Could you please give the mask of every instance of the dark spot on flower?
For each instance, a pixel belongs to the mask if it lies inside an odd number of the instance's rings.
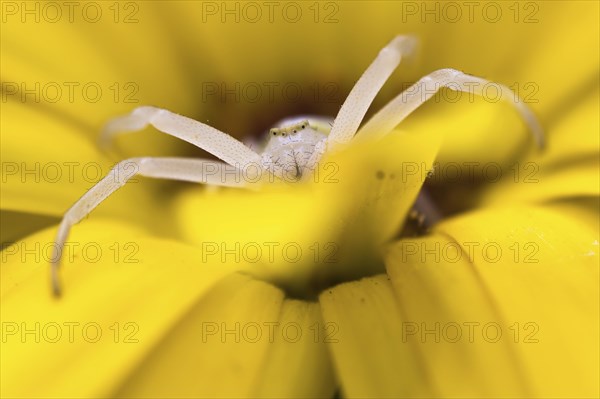
[[[376,173],[376,178],[380,180],[384,179],[385,177],[385,173],[383,171],[379,170]]]

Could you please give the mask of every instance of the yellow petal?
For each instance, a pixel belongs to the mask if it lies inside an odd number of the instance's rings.
[[[107,119],[130,110],[136,105],[155,104],[190,112],[196,93],[187,89],[189,76],[183,68],[168,29],[157,29],[161,22],[160,10],[151,3],[111,4],[107,3],[81,4],[14,4],[4,4],[7,9],[3,26],[3,95],[7,98],[49,112],[66,120],[72,120],[89,127],[83,134],[94,137]],[[152,148],[146,144],[150,139],[137,142],[138,148]],[[164,141],[158,141],[163,146],[156,148],[165,151]]]
[[[60,6],[63,16],[57,21],[35,23],[35,14],[25,15],[19,2],[14,13],[7,13],[3,39],[4,81],[33,87],[54,82],[62,87],[63,96],[56,104],[46,98],[39,100],[43,107],[98,128],[110,116],[127,111],[136,104],[148,103],[169,108],[213,124],[239,137],[252,133],[291,113],[319,112],[333,115],[357,78],[385,42],[398,33],[414,34],[423,41],[418,63],[400,68],[404,79],[393,78],[373,107],[374,111],[404,86],[437,68],[453,67],[512,85],[516,83],[523,98],[533,93],[527,83],[534,83],[539,90],[533,94],[546,115],[562,108],[562,101],[585,86],[584,80],[597,73],[598,61],[591,53],[598,48],[597,4],[591,3],[556,4],[545,2],[510,3],[494,5],[391,3],[367,10],[358,2],[293,5],[197,3],[100,4],[89,11],[99,8],[103,16],[92,23],[86,19],[81,6],[74,12],[75,24],[69,20],[67,7]],[[85,99],[80,91],[89,82],[100,85],[103,94],[97,104]],[[569,75],[556,65],[556,53],[570,61]],[[66,82],[77,82],[76,100],[68,101]],[[153,146],[137,140],[137,148],[158,148],[167,151],[163,141],[153,141]],[[465,134],[457,148],[463,147],[475,135]],[[508,139],[505,135],[497,140],[491,135],[494,148]],[[302,89],[299,97],[286,92],[290,87]],[[473,126],[470,132],[481,132],[480,126]],[[128,142],[128,151],[134,151],[134,142]],[[125,102],[127,95],[140,102]],[[520,143],[521,132],[516,132],[516,144]],[[359,40],[351,40],[357,32],[361,32]],[[45,11],[39,5],[38,18]],[[582,22],[573,27],[572,19]]]
[[[201,263],[198,250],[176,243],[150,238],[136,229],[115,222],[90,220],[77,229],[64,254],[62,271],[65,293],[60,299],[53,298],[50,289],[48,260],[51,254],[55,228],[45,230],[2,251],[1,283],[3,340],[1,356],[2,397],[107,397],[163,338],[172,326],[214,282],[231,272],[231,267]]]
[[[599,178],[600,147],[598,110],[600,106],[598,84],[596,89],[575,107],[558,120],[550,131],[548,147],[545,151],[518,162],[503,173],[505,179],[491,183],[480,200],[482,206],[515,202],[536,202],[583,196],[600,196]]]
[[[322,160],[318,173],[305,182],[290,185],[280,184],[264,186],[257,192],[238,190],[221,190],[209,193],[200,190],[184,192],[175,205],[187,240],[205,249],[211,258],[227,262],[246,261],[255,264],[256,274],[273,281],[302,296],[318,293],[324,287],[347,279],[358,278],[382,270],[382,264],[373,260],[379,256],[380,246],[388,241],[400,228],[430,170],[440,142],[440,137],[434,132],[424,136],[418,136],[398,131],[377,142],[361,142]]]
[[[572,218],[585,225],[592,231],[600,235],[600,196],[590,196],[592,197],[569,198],[565,198],[549,202],[545,205],[550,205],[555,211],[567,214]]]
[[[503,396],[567,397],[592,397],[598,395],[598,298],[598,227],[591,229],[561,209],[525,207],[510,207],[478,212],[443,222],[434,229],[445,238],[438,240],[439,236],[423,240],[415,240],[419,251],[408,258],[409,267],[400,263],[403,242],[398,243],[399,250],[388,257],[390,273],[401,286],[397,291],[404,305],[413,309],[413,320],[432,323],[438,320],[442,326],[452,323],[477,322],[482,328],[477,336],[480,345],[463,345],[464,351],[459,355],[453,347],[446,346],[441,355],[444,360],[440,365],[436,346],[430,342],[418,342],[431,368],[453,367],[452,375],[440,372],[439,389],[449,395],[466,396],[465,387],[457,384],[458,379],[471,382],[473,373],[484,375],[488,381],[477,396],[489,390]],[[511,356],[510,364],[503,362],[488,369],[479,362],[461,361],[464,357],[477,359],[481,345],[498,354],[491,328],[488,335],[482,330],[486,323],[495,323],[494,328],[503,334],[496,346],[507,346],[505,356]],[[422,259],[428,247],[432,251],[426,264]],[[413,289],[412,283],[419,282],[426,290]],[[460,261],[456,261],[458,246],[462,251]],[[437,240],[439,247],[431,247]],[[463,341],[466,327],[462,327]],[[437,254],[439,261],[432,260]]]
[[[4,247],[34,232],[58,223],[59,219],[55,217],[50,217],[42,215],[19,212],[0,210],[0,218],[2,222],[0,226],[0,241]]]
[[[510,337],[509,323],[505,322],[477,275],[457,244],[443,235],[435,235],[425,238],[405,239],[393,245],[385,260],[394,291],[403,311],[402,328],[395,339],[417,352],[420,360],[419,366],[430,376],[429,384],[434,387],[438,397],[528,397],[532,395],[528,386],[528,376],[524,371]],[[496,337],[498,325],[502,329],[503,335],[498,341]],[[401,379],[398,384],[406,384],[413,390],[412,382]],[[416,392],[409,391],[408,397],[415,396]],[[406,357],[407,365],[413,360]]]
[[[120,389],[116,397],[248,397],[261,375],[261,369],[270,344],[268,327],[277,321],[283,299],[283,292],[270,285],[243,276],[233,275],[214,286],[185,316],[180,322],[173,325],[168,335],[139,366]],[[279,371],[285,374],[285,368]]]
[[[295,300],[284,300],[278,322],[276,333],[261,371],[261,377],[252,396],[263,398],[329,398],[333,397],[336,387],[332,364],[326,344],[335,342],[337,330],[335,324],[325,324],[322,319],[319,305],[315,303]]]
[[[115,162],[99,151],[92,139],[81,134],[81,129],[39,112],[25,104],[11,101],[3,104],[3,115],[1,125],[2,188],[0,196],[3,210],[15,211],[59,217],[83,194],[110,171]],[[158,181],[139,177],[133,179],[123,188],[96,209],[93,215],[102,214],[133,221],[158,230],[162,227],[166,232],[169,219],[164,200],[157,191],[164,186]],[[151,214],[163,216],[149,218]]]
[[[443,23],[428,25],[423,46],[423,70],[428,71],[445,67],[451,67],[501,83],[512,88],[534,112],[547,132],[552,147],[554,125],[568,112],[585,100],[598,86],[600,44],[597,2],[572,2],[568,4],[548,2],[529,2],[525,3],[493,3],[472,5],[471,15],[467,5],[460,5],[461,18],[455,23],[444,23],[444,9],[449,15],[458,7],[452,4],[414,4],[415,10],[414,18],[424,18],[433,21],[437,16]],[[478,171],[490,162],[505,166],[515,161],[514,157],[533,147],[529,133],[512,107],[495,101],[493,89],[489,89],[489,95],[483,99],[449,91],[442,92],[400,126],[408,131],[425,131],[431,129],[449,133],[438,159],[442,165],[455,164],[463,165],[462,176],[468,177],[469,162],[479,162]],[[498,10],[501,17],[497,22],[486,21],[486,13]],[[571,141],[580,141],[580,130],[572,129],[569,134]],[[561,68],[562,60],[567,60],[572,69]],[[581,21],[577,26],[571,25],[573,20]],[[473,20],[471,24],[466,23],[470,14]],[[414,3],[405,3],[405,7],[412,7]],[[429,14],[423,12],[429,8]],[[433,52],[436,56],[428,57]]]
[[[343,284],[322,293],[319,298],[325,322],[333,326],[330,347],[334,364],[342,386],[342,394],[346,397],[393,398],[406,397],[438,397],[419,355],[412,346],[401,341],[403,315],[387,276],[380,275],[358,281]]]

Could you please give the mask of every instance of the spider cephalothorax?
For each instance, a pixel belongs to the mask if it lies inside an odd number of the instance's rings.
[[[297,117],[286,119],[278,123],[275,128],[270,129],[268,141],[262,153],[263,167],[282,177],[286,181],[292,181],[301,179],[307,171],[313,170],[322,155],[326,139],[330,129],[330,118],[310,117]]]
[[[415,38],[408,36],[397,36],[382,50],[356,83],[341,107],[335,119],[303,117],[286,119],[270,130],[269,139],[263,151],[258,153],[231,136],[205,124],[160,108],[148,106],[138,107],[128,115],[113,120],[108,123],[102,136],[105,142],[115,134],[140,130],[150,125],[165,133],[191,143],[215,156],[225,162],[185,158],[159,158],[153,157],[133,158],[117,163],[111,172],[81,197],[65,214],[58,231],[51,269],[54,293],[59,294],[58,269],[62,249],[72,226],[80,221],[111,194],[126,183],[135,174],[150,177],[195,182],[218,186],[241,187],[251,187],[276,180],[291,181],[300,180],[308,170],[314,169],[323,155],[350,143],[355,136],[370,138],[376,138],[388,134],[405,118],[443,87],[472,94],[483,95],[482,88],[492,83],[485,79],[465,74],[455,69],[441,69],[428,74],[393,99],[361,127],[361,122],[376,95],[404,56],[412,52],[416,42]],[[532,113],[518,96],[504,85],[493,83],[503,98],[515,106],[533,133],[539,145],[543,145],[543,134],[540,126]],[[256,180],[240,179],[238,175],[230,173],[232,167],[241,171],[251,168],[256,169],[261,178]]]

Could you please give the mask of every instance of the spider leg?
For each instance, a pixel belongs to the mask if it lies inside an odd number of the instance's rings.
[[[222,162],[185,158],[162,158],[145,157],[127,159],[116,164],[107,175],[91,188],[76,202],[65,213],[59,227],[55,242],[54,251],[51,261],[51,278],[54,295],[60,295],[60,286],[58,276],[58,271],[63,248],[72,226],[79,222],[110,195],[125,184],[128,180],[137,175],[156,178],[203,183],[220,186],[238,187],[245,186],[245,182],[240,173],[232,173],[233,167]]]
[[[231,136],[203,123],[166,110],[150,106],[143,106],[135,109],[128,115],[111,120],[105,126],[100,139],[102,145],[107,145],[112,137],[119,133],[135,131],[143,129],[150,124],[160,131],[188,142],[212,154],[233,166],[239,167],[251,163],[261,164],[261,157],[255,152],[241,142]]]
[[[357,133],[357,137],[379,137],[385,135],[393,129],[410,114],[425,102],[431,98],[443,87],[465,92],[472,93],[482,96],[485,85],[492,84],[500,90],[502,99],[511,102],[520,114],[531,131],[539,147],[544,147],[544,135],[543,130],[532,111],[528,108],[522,100],[518,98],[514,92],[504,85],[494,83],[482,78],[469,75],[453,69],[442,69],[433,72],[422,78],[412,86],[397,96],[373,116]]]
[[[328,143],[330,147],[349,142],[357,131],[360,124],[373,100],[389,77],[399,64],[402,57],[413,52],[414,47],[416,47],[416,38],[408,36],[397,36],[385,47],[381,50],[376,58],[366,70],[356,83],[343,104],[335,119],[330,133],[328,137]]]

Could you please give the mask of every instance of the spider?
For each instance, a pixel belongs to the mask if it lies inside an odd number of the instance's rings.
[[[243,170],[251,166],[272,180],[300,180],[305,173],[314,169],[324,154],[338,149],[352,141],[355,136],[376,138],[386,135],[410,114],[443,87],[458,91],[468,92],[483,96],[482,87],[492,83],[485,79],[469,75],[454,69],[439,69],[425,76],[389,102],[359,129],[361,123],[374,98],[404,56],[411,54],[416,46],[416,39],[411,36],[398,35],[384,47],[355,84],[332,123],[330,119],[319,117],[299,117],[285,119],[269,131],[269,139],[261,154],[229,135],[205,124],[167,110],[149,106],[137,107],[130,114],[108,121],[100,138],[106,143],[116,134],[141,130],[150,125],[162,132],[188,142],[210,153],[225,162],[185,158],[142,157],[127,159],[116,164],[106,176],[90,189],[66,211],[58,229],[51,264],[51,277],[53,293],[58,297],[61,292],[58,273],[61,253],[72,226],[80,221],[111,194],[124,185],[133,175],[201,183],[211,185],[250,188],[254,185],[239,179],[230,173],[225,173],[225,168]],[[499,89],[503,99],[512,102],[533,134],[538,146],[545,144],[542,128],[529,108],[506,86],[493,83]]]

